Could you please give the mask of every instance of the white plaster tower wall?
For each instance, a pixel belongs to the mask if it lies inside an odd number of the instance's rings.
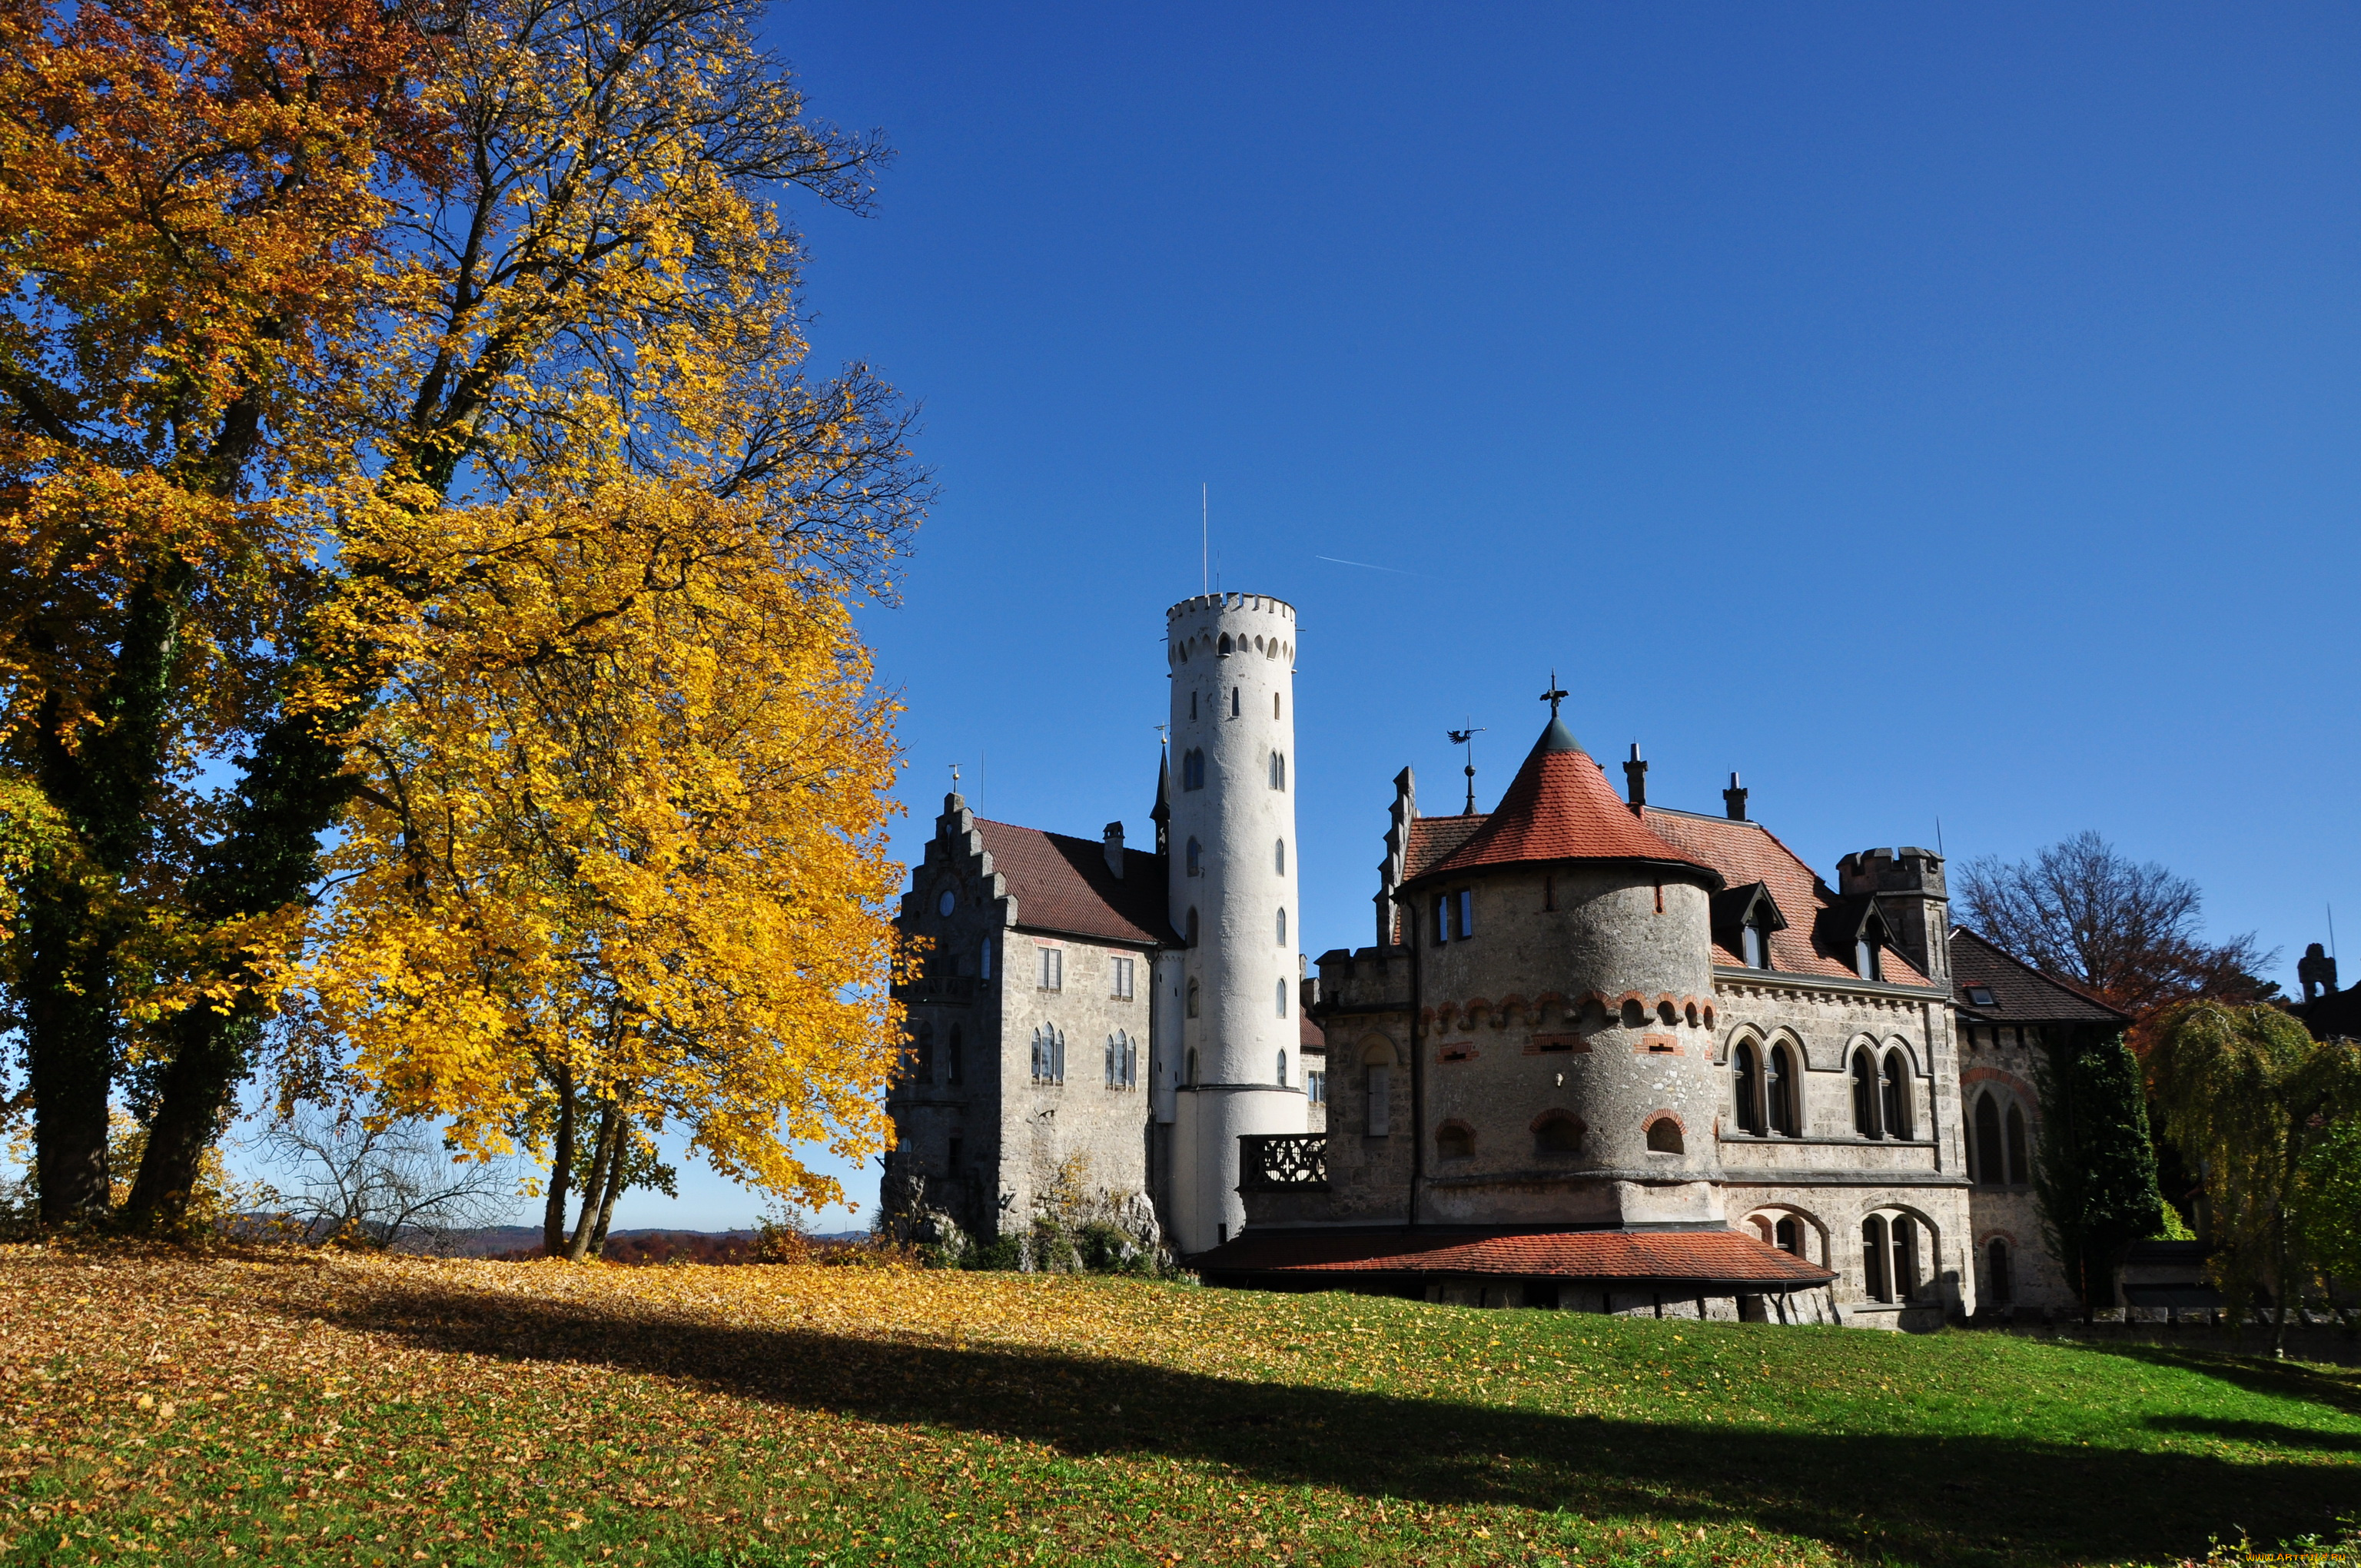
[[[1294,607],[1267,596],[1226,592],[1191,598],[1167,611],[1174,766],[1169,857],[1172,927],[1195,944],[1184,951],[1176,977],[1180,1023],[1175,1113],[1172,1225],[1183,1252],[1199,1252],[1239,1233],[1246,1220],[1238,1186],[1238,1137],[1251,1134],[1302,1134],[1308,1126],[1296,1014],[1299,929],[1292,677],[1297,630]]]

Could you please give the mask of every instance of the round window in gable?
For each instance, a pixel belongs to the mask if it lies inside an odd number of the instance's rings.
[[[939,915],[948,917],[952,915],[955,909],[957,901],[955,890],[946,889],[940,894],[938,903]]]

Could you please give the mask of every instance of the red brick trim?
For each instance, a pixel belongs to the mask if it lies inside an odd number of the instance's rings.
[[[1563,1052],[1587,1054],[1592,1050],[1591,1040],[1582,1036],[1572,1033],[1547,1034],[1536,1034],[1530,1038],[1524,1048],[1525,1055]]]
[[[1663,1055],[1679,1056],[1686,1054],[1676,1036],[1660,1033],[1649,1033],[1642,1036],[1640,1041],[1633,1046],[1634,1056]]]

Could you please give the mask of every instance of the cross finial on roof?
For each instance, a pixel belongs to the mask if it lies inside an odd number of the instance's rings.
[[[1550,682],[1551,689],[1542,694],[1540,700],[1549,701],[1553,719],[1557,718],[1560,701],[1569,695],[1566,691],[1558,687],[1557,679],[1554,667],[1551,672]]]

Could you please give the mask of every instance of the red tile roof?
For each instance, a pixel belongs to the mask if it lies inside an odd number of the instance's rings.
[[[1715,868],[1653,834],[1612,790],[1597,762],[1583,751],[1563,722],[1554,717],[1494,810],[1457,849],[1443,856],[1423,874],[1442,877],[1482,867],[1541,861],[1635,861],[1694,868],[1710,877]]]
[[[1125,876],[1119,880],[1109,872],[1103,843],[976,817],[975,823],[994,872],[1006,878],[1007,891],[1016,903],[1016,924],[1028,929],[1143,945],[1180,946],[1180,939],[1170,928],[1166,870],[1162,858],[1139,850],[1125,850]]]
[[[1300,1051],[1326,1052],[1326,1044],[1323,1026],[1313,1019],[1307,1011],[1299,1006],[1299,1047]]]
[[[1798,856],[1758,822],[1709,817],[1649,806],[1643,807],[1647,826],[1659,837],[1719,871],[1731,888],[1763,883],[1787,923],[1770,936],[1773,969],[1782,972],[1851,980],[1858,978],[1849,958],[1821,951],[1814,938],[1817,912],[1836,903],[1835,895]],[[1922,986],[1929,982],[1899,953],[1889,948],[1880,956],[1888,982]],[[1743,961],[1737,949],[1717,939],[1715,961],[1736,966]]]
[[[1412,880],[1454,853],[1488,821],[1488,814],[1477,813],[1432,817],[1421,817],[1411,820],[1409,843],[1404,858],[1404,881]]]
[[[1521,1277],[1804,1288],[1827,1284],[1833,1273],[1739,1231],[1564,1231],[1507,1234],[1463,1229],[1253,1231],[1189,1261],[1205,1274],[1399,1274],[1486,1275]]]

